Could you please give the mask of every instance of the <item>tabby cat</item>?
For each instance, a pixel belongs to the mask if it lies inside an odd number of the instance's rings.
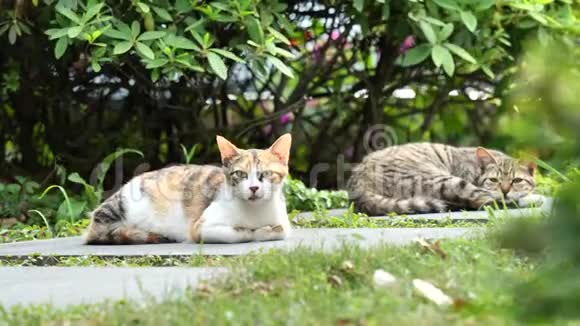
[[[501,203],[502,199],[509,203],[516,203],[521,206],[541,203],[541,196],[531,194],[535,187],[534,174],[536,167],[535,163],[524,163],[516,160],[501,152],[480,147],[455,147],[443,144],[425,143],[411,143],[387,148],[367,155],[360,164],[355,167],[347,183],[347,188],[357,210],[373,215],[384,215],[392,212],[402,214],[426,212],[441,212],[450,209],[478,209],[485,205],[496,201]]]
[[[85,235],[87,244],[130,244],[172,242],[230,243],[284,239],[291,232],[282,187],[288,171],[288,164],[291,141],[291,134],[284,134],[267,150],[241,150],[220,135],[217,139],[223,167],[190,165],[174,166],[136,176],[100,205],[92,214],[91,222]]]

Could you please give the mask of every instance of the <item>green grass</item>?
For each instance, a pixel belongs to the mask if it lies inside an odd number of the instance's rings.
[[[516,300],[511,289],[531,276],[540,259],[517,255],[514,251],[499,248],[493,238],[486,237],[474,240],[443,240],[441,246],[448,256],[444,259],[415,245],[400,247],[380,247],[368,250],[348,246],[330,254],[301,249],[285,253],[274,251],[265,254],[229,258],[221,257],[214,258],[182,257],[178,264],[194,266],[200,265],[229,267],[232,271],[229,278],[219,283],[203,286],[196,294],[192,291],[173,299],[157,303],[150,300],[145,303],[117,302],[72,307],[62,310],[46,306],[29,306],[0,311],[0,324],[19,325],[60,324],[123,325],[128,324],[151,325],[189,325],[193,323],[224,325],[229,324],[334,324],[342,322],[367,323],[371,325],[400,323],[407,324],[471,324],[475,323],[496,324],[516,324]],[[455,307],[442,308],[418,296],[410,283],[415,278],[429,280],[450,296],[466,303]],[[380,267],[398,277],[396,285],[389,289],[374,288],[372,280],[373,272]],[[157,265],[175,265],[162,258],[148,257],[149,261],[133,262]],[[342,281],[340,286],[328,281],[331,276]],[[354,269],[342,268],[345,261],[352,262]]]
[[[48,239],[61,237],[76,236],[82,234],[90,222],[88,219],[83,219],[78,221],[72,222],[65,220],[59,220],[52,228],[48,225],[29,225],[20,223],[8,228],[0,229],[0,244],[19,241],[38,240]]]

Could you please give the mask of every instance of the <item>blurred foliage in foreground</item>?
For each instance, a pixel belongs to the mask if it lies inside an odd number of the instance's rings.
[[[580,208],[578,195],[580,191],[580,173],[559,176],[565,181],[556,194],[555,208],[551,217],[547,220],[530,226],[521,222],[515,223],[507,233],[505,241],[511,246],[528,251],[536,251],[544,246],[547,263],[538,269],[536,277],[517,288],[517,295],[522,317],[530,319],[567,318],[580,318],[580,244]],[[556,42],[549,47],[535,46],[522,61],[523,68],[514,90],[514,105],[527,112],[526,117],[513,122],[513,132],[522,143],[532,144],[537,148],[549,148],[562,161],[580,161],[580,144],[577,139],[580,128],[580,99],[577,94],[580,89],[580,51],[577,46],[572,52],[563,50]]]

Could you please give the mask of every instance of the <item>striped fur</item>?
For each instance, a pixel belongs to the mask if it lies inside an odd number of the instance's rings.
[[[485,205],[504,198],[508,201],[517,201],[531,193],[534,188],[534,164],[524,164],[498,151],[469,147],[454,147],[442,144],[424,143],[411,143],[387,148],[367,155],[360,164],[355,167],[347,183],[349,194],[357,209],[370,215],[382,215],[390,213],[408,214],[423,212],[441,212],[450,209],[478,209]]]

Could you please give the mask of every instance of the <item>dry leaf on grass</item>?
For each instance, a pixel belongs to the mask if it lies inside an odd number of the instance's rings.
[[[354,268],[354,264],[349,260],[345,260],[341,265],[341,269],[344,271],[352,271]]]
[[[412,282],[416,290],[424,297],[431,301],[440,306],[448,306],[454,303],[453,299],[447,295],[441,290],[429,282],[419,279],[414,279]]]
[[[396,278],[391,274],[381,269],[379,269],[374,272],[373,278],[373,282],[376,287],[383,288],[389,287],[396,283]]]
[[[343,283],[341,278],[339,276],[335,275],[330,275],[328,278],[328,282],[332,285],[336,287],[340,287]]]
[[[268,283],[259,281],[251,284],[251,288],[255,291],[261,294],[266,295],[274,289],[274,285],[272,283]]]
[[[426,251],[428,251],[439,256],[444,259],[447,257],[447,253],[443,251],[443,250],[440,245],[441,241],[437,240],[433,243],[425,239],[421,238],[417,238],[413,240],[422,248]]]
[[[197,290],[198,291],[207,293],[211,293],[215,291],[215,290],[210,284],[206,283],[202,283],[198,285]]]

